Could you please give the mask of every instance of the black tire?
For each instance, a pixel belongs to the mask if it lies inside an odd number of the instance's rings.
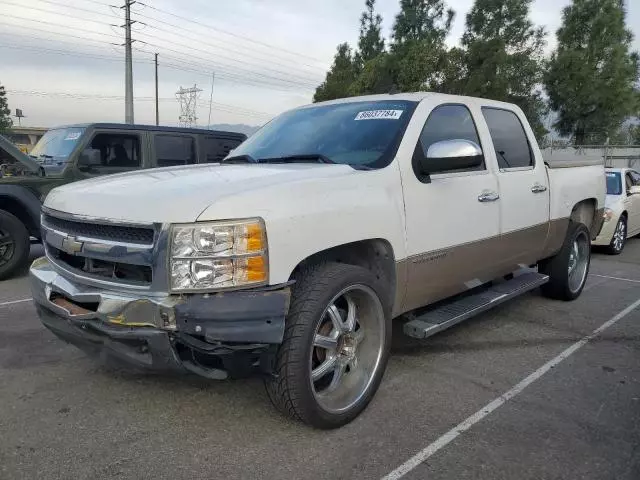
[[[626,243],[627,237],[627,217],[623,214],[618,221],[615,231],[609,246],[608,245],[607,252],[611,255],[619,255],[623,250]],[[623,233],[621,241],[619,242],[616,241],[616,235],[619,228],[623,228]]]
[[[589,230],[584,224],[571,221],[568,228],[565,240],[561,249],[555,256],[539,262],[539,272],[549,276],[549,282],[541,287],[542,292],[545,296],[556,299],[568,301],[576,299],[581,293],[584,287],[588,274],[590,263],[590,256],[591,238]],[[571,252],[575,241],[580,237],[581,241],[586,238],[586,245],[588,248],[588,253],[586,259],[586,269],[579,288],[570,288],[569,264]]]
[[[291,306],[287,317],[283,342],[280,346],[276,359],[274,376],[266,379],[265,384],[268,395],[273,404],[281,413],[317,428],[327,429],[340,427],[353,420],[363,411],[375,394],[382,379],[388,359],[391,342],[391,305],[388,305],[388,287],[368,270],[357,266],[335,263],[322,263],[302,270],[296,277],[296,282],[293,287]],[[315,397],[310,368],[313,349],[313,341],[316,330],[323,320],[323,314],[335,296],[352,285],[365,285],[378,297],[385,318],[382,322],[385,331],[381,333],[382,348],[377,370],[372,376],[368,386],[357,403],[344,412],[336,413],[325,410]]]
[[[23,223],[17,217],[6,211],[0,210],[0,281],[8,278],[18,270],[27,265],[30,248],[29,232]],[[7,241],[11,243],[2,245]]]

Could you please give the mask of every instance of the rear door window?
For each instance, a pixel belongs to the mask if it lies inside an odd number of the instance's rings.
[[[196,162],[196,152],[195,141],[192,136],[183,135],[155,134],[154,139],[155,155],[156,165],[160,167],[195,164]]]
[[[203,140],[203,157],[201,162],[208,163],[217,163],[221,161],[234,149],[242,142],[238,139],[221,138],[213,136],[205,136]]]
[[[500,169],[533,167],[534,163],[534,158],[523,126],[518,117],[514,112],[502,109],[487,107],[483,107],[482,112],[489,129],[492,139],[498,163]]]

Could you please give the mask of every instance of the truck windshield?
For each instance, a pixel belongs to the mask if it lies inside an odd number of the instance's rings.
[[[403,134],[417,103],[409,101],[366,101],[314,106],[293,110],[282,114],[266,125],[238,147],[228,158],[229,160],[242,159],[248,162],[264,162],[275,163],[279,161],[296,162],[307,162],[314,158],[321,160],[325,163],[338,163],[364,168],[381,168],[389,164],[396,152]]]
[[[29,154],[45,164],[47,159],[60,159],[60,157],[68,157],[77,143],[84,131],[83,127],[70,127],[50,130],[44,135],[34,147]]]
[[[621,177],[619,172],[606,172],[606,177],[607,195],[621,195],[622,191],[621,184]]]

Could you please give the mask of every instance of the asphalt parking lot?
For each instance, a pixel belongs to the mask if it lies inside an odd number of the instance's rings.
[[[534,292],[421,343],[394,336],[394,352],[381,387],[370,407],[354,423],[333,432],[316,431],[279,416],[271,407],[259,379],[214,383],[201,379],[141,375],[111,370],[85,357],[80,351],[61,342],[41,326],[31,305],[26,276],[0,283],[0,479],[138,478],[169,479],[327,478],[365,479],[383,477],[417,479],[640,479],[640,239],[631,239],[621,257],[596,253],[585,293],[573,303],[551,301]],[[590,334],[589,341],[575,344]]]

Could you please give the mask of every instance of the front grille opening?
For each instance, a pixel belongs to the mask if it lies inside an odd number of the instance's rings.
[[[152,268],[148,266],[127,264],[72,255],[48,245],[48,249],[51,256],[74,269],[98,277],[108,279],[141,284],[150,284],[152,281]]]
[[[50,301],[55,304],[66,308],[76,314],[83,313],[87,313],[80,310],[83,310],[93,312],[97,311],[99,306],[99,302],[83,302],[75,300],[72,300],[63,295],[56,292],[52,292],[49,298]]]
[[[74,236],[83,236],[98,239],[145,245],[151,245],[154,241],[154,230],[150,228],[128,226],[110,225],[87,223],[63,219],[49,215],[44,215],[43,221],[47,226]]]
[[[209,355],[205,353],[196,351],[196,350],[185,345],[179,342],[175,342],[175,348],[179,358],[183,361],[190,362],[207,369],[213,369],[224,370],[225,368],[222,360],[219,356],[213,355]]]

